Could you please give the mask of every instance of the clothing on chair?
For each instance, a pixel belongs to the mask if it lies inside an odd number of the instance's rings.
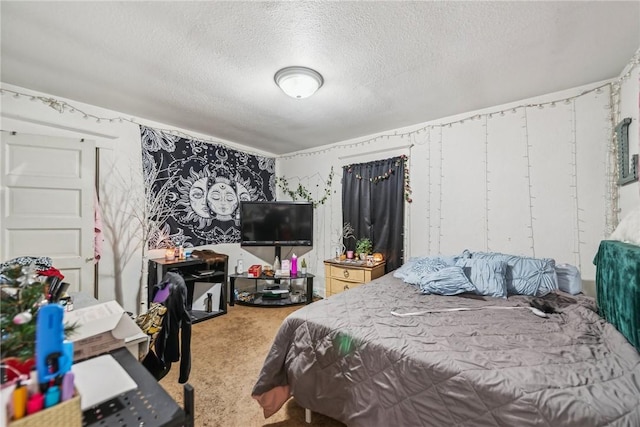
[[[157,379],[161,379],[169,372],[172,363],[180,361],[180,369],[179,382],[184,383],[188,381],[191,367],[190,342],[191,338],[191,319],[187,307],[187,289],[184,279],[179,273],[170,271],[166,273],[162,281],[154,287],[152,295],[154,302],[157,294],[169,287],[169,293],[162,303],[168,308],[162,323],[162,328],[156,340],[154,348],[158,360],[149,360],[145,365]]]
[[[157,337],[162,328],[162,323],[167,310],[167,308],[162,304],[154,301],[150,303],[149,310],[145,313],[141,314],[136,317],[135,321],[142,331],[149,336],[149,350],[153,349]],[[146,357],[146,353],[140,356]]]

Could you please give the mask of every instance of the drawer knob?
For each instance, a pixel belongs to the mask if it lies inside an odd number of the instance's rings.
[[[349,271],[347,270],[343,270],[343,274],[345,278],[348,278],[349,276]]]
[[[350,289],[349,286],[350,285],[344,285],[343,290],[345,290],[345,291]]]

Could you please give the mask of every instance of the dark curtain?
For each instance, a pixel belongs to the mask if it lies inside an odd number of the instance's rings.
[[[381,252],[386,258],[386,272],[394,270],[403,264],[404,220],[404,178],[405,158],[401,156],[367,163],[348,165],[344,167],[342,186],[343,223],[350,223],[353,228],[356,240],[361,238],[368,237],[372,240],[374,252]],[[351,239],[345,242],[348,251],[354,249],[355,241]]]

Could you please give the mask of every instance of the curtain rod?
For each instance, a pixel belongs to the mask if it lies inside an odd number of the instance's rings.
[[[339,156],[338,159],[340,160],[364,155],[375,154],[388,151],[399,150],[408,148],[412,148],[415,144],[408,144],[403,146],[384,148],[386,149],[382,149],[366,152],[368,153],[359,153],[342,156]]]

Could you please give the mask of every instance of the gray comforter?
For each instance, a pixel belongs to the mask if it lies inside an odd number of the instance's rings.
[[[279,330],[252,393],[265,409],[266,417],[278,409],[290,395],[302,406],[354,426],[606,426],[640,426],[640,355],[615,328],[597,315],[591,298],[552,294],[543,299],[556,312],[543,319],[527,309],[498,309],[503,306],[529,306],[531,298],[518,296],[502,299],[457,296],[453,297],[425,295],[389,274],[370,283],[301,308],[288,317]],[[465,307],[473,310],[427,313],[398,318],[392,314]]]

